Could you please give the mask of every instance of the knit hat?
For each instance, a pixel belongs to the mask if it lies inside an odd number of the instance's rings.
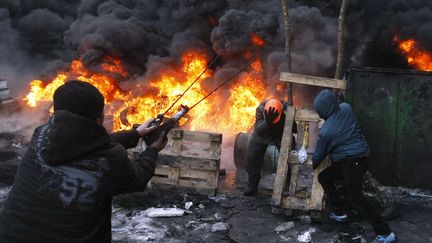
[[[66,110],[76,114],[82,116],[92,119],[96,119],[102,115],[104,107],[104,97],[101,93],[96,87],[89,83],[75,80],[71,80],[62,85],[55,91],[53,96],[54,104],[54,111],[59,110]]]

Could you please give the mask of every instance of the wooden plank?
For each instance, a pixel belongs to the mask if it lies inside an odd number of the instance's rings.
[[[170,167],[168,166],[163,166],[157,165],[155,169],[155,175],[164,175],[168,176],[169,175]]]
[[[281,203],[282,196],[286,182],[286,180],[288,169],[288,159],[290,151],[292,139],[292,129],[295,115],[296,111],[292,105],[287,108],[282,140],[281,141],[281,148],[279,156],[273,193],[272,198],[272,205],[279,206]]]
[[[0,90],[0,100],[5,100],[10,98],[10,96],[9,89],[2,89],[4,90]]]
[[[219,133],[217,134],[209,134],[209,139],[211,142],[215,142],[222,143],[222,139],[223,135]]]
[[[172,138],[172,143],[170,147],[170,150],[169,150],[172,154],[176,155],[180,155],[182,151],[182,142],[181,138]]]
[[[13,99],[9,98],[8,99],[2,100],[1,103],[3,105],[5,105],[13,102]]]
[[[213,180],[212,184],[213,183],[216,176],[217,173],[218,175],[218,170],[213,171],[201,170],[194,170],[182,168],[180,168],[179,177],[180,178],[192,178],[210,181],[211,180]],[[155,170],[155,174],[158,175],[169,176],[171,171],[170,166],[162,165],[158,165]]]
[[[306,109],[301,109],[296,112],[295,120],[300,121],[317,122],[319,122],[320,118],[318,114],[315,111]]]
[[[176,153],[180,151],[178,149],[174,150],[169,146],[165,149],[160,152],[160,154],[170,155],[175,156],[179,156],[187,158],[204,159],[215,159],[219,160],[220,158],[220,153],[215,149],[214,148],[214,153],[211,153],[210,147],[210,143],[207,147],[201,147],[200,144],[196,144],[186,143],[185,141],[181,141],[181,149],[180,153]],[[173,145],[171,146],[174,146],[174,142],[173,140]],[[180,148],[180,145],[175,145],[179,146]]]
[[[297,184],[298,180],[299,168],[299,164],[289,164],[291,169],[291,178],[289,188],[289,194],[290,196],[294,196],[296,193]]]
[[[222,141],[222,134],[218,133],[197,132],[194,131],[183,131],[182,135],[182,139],[187,141],[191,141],[203,143],[217,142],[221,143]],[[176,131],[181,131],[183,130],[172,130],[172,134],[176,134]]]
[[[172,130],[169,135],[169,140],[168,145],[159,153],[161,154],[181,156],[181,157],[210,159],[220,159],[221,151],[222,134],[218,133],[195,132],[191,131],[176,130]]]
[[[216,172],[208,173],[207,178],[207,183],[209,187],[212,187],[217,188],[218,183],[218,179],[219,171]]]
[[[280,76],[280,80],[283,81],[294,83],[324,87],[331,88],[346,90],[346,82],[345,80],[335,79],[325,78],[321,77],[304,75],[292,73],[285,72],[281,72]]]
[[[214,178],[214,175],[218,172],[214,171],[208,171],[190,170],[183,169],[181,170],[180,171],[180,178],[192,178],[204,180],[208,180],[210,178]]]
[[[176,129],[171,130],[168,134],[168,137],[171,138],[175,138],[182,139],[184,131],[182,130]]]
[[[160,153],[161,154],[172,155],[186,157],[190,158],[215,159],[220,159],[221,151],[221,147],[220,143],[214,142],[207,143],[207,144],[188,141],[177,139],[171,139],[168,144]]]
[[[182,187],[189,188],[210,188],[207,182],[208,181],[192,180],[187,180],[181,179],[180,181],[179,179],[178,185]]]
[[[209,195],[214,195],[217,189],[220,164],[221,147],[222,135],[217,133],[196,132],[179,130],[172,130],[168,136],[169,140],[168,144],[159,154],[155,174],[151,181],[156,184],[168,186],[172,189],[191,189],[199,193],[203,193]]]
[[[308,198],[299,198],[291,196],[287,196],[282,199],[281,206],[283,208],[285,208],[297,210],[309,210],[310,199]]]
[[[221,154],[222,150],[221,152],[221,146],[219,142],[215,142],[213,140],[210,144],[209,152],[210,154],[210,158],[213,159],[220,159]]]
[[[0,90],[7,89],[8,88],[6,80],[0,80]]]
[[[172,185],[177,185],[179,181],[180,173],[180,169],[175,167],[170,167],[168,178],[169,178],[169,183]]]
[[[180,168],[191,169],[201,170],[214,171],[219,170],[219,160],[206,159],[196,158],[187,158],[179,156],[168,155],[164,154],[159,154],[157,163],[160,165],[167,165]]]
[[[204,185],[194,184],[193,188],[190,183],[180,183],[183,185],[176,185],[175,187],[171,185],[167,182],[168,178],[158,177],[153,177],[152,182],[153,183],[157,184],[159,188],[164,189],[174,190],[178,191],[191,190],[200,194],[212,196],[216,194],[217,190],[216,188],[208,187]]]
[[[314,210],[322,210],[323,206],[323,200],[324,192],[318,180],[318,175],[325,169],[330,165],[330,160],[327,158],[326,160],[322,162],[314,172],[314,175],[312,185],[310,203],[309,207]]]
[[[296,145],[296,149],[298,152],[301,148],[303,140],[304,134],[304,122],[300,121],[297,121],[297,130]],[[293,156],[290,152],[290,159]],[[296,111],[296,115],[297,117],[297,113]]]

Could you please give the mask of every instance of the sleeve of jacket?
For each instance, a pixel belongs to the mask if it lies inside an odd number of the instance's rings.
[[[136,147],[140,138],[140,137],[136,129],[132,129],[130,130],[126,130],[113,133],[110,136],[112,142],[121,144],[123,147],[127,149],[131,148]]]
[[[115,180],[113,182],[113,195],[135,192],[140,191],[144,191],[147,184],[153,176],[155,171],[155,167],[158,154],[157,150],[149,146],[145,151],[141,153],[139,157],[135,161],[130,161],[126,154],[120,163],[120,166],[116,172]]]
[[[319,165],[326,157],[330,152],[331,148],[331,136],[328,134],[320,131],[316,147],[314,153],[312,157],[313,164],[313,168],[315,168],[319,166]]]
[[[264,110],[264,106],[263,102],[257,107],[256,112],[255,131],[256,133],[260,135],[265,133],[268,128],[269,130],[269,127],[266,122],[264,116],[263,112]]]

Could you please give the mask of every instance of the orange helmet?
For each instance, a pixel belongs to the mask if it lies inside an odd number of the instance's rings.
[[[265,104],[264,111],[266,111],[268,112],[271,107],[275,108],[275,111],[278,112],[278,116],[273,120],[273,124],[274,124],[278,123],[281,117],[283,106],[282,102],[280,100],[276,99],[268,99]]]

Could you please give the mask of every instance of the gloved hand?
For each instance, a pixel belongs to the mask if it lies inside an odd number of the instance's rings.
[[[273,121],[278,117],[279,113],[279,112],[275,110],[275,107],[270,107],[268,111],[264,111],[264,114],[265,120],[268,126],[269,126],[273,125]]]
[[[319,119],[318,126],[319,129],[321,129],[325,122],[325,120],[321,119]]]
[[[150,147],[152,147],[156,149],[158,151],[160,151],[166,146],[168,139],[166,135],[167,135],[165,131],[162,131],[159,138],[150,145]]]
[[[140,125],[139,125],[137,129],[136,129],[138,133],[141,137],[143,137],[147,135],[152,132],[155,128],[156,127],[150,127],[151,123],[155,121],[155,119],[153,118],[144,122]]]
[[[318,162],[314,161],[313,160],[312,165],[313,170],[314,170],[321,164]]]

